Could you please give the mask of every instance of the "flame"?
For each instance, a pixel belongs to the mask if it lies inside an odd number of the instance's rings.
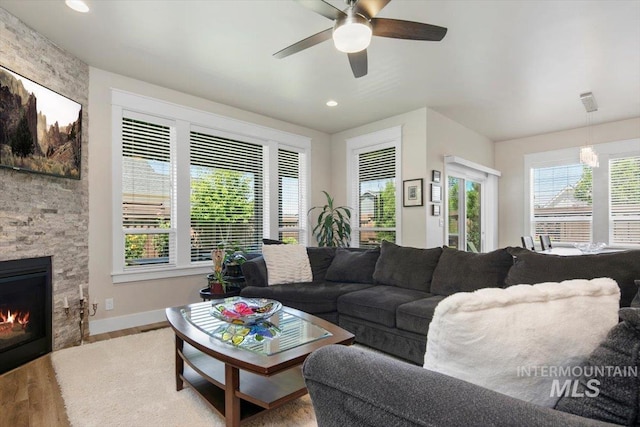
[[[26,312],[22,313],[18,311],[13,313],[9,310],[8,309],[6,313],[0,310],[0,321],[4,323],[10,323],[14,324],[16,323],[20,325],[24,328],[29,322],[30,312]]]

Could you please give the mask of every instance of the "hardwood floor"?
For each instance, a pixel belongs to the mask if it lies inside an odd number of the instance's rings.
[[[50,354],[48,354],[0,376],[0,426],[23,427],[69,427],[70,425],[52,364]],[[169,326],[167,321],[88,337],[85,341],[89,343],[153,330]]]

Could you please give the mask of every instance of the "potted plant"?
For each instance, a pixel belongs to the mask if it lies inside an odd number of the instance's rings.
[[[226,281],[224,278],[223,267],[225,256],[223,249],[219,248],[211,251],[211,256],[213,264],[213,273],[209,274],[207,277],[211,293],[218,294],[226,293]]]
[[[334,206],[334,199],[325,191],[323,191],[327,199],[326,205],[312,207],[308,212],[309,216],[316,209],[320,210],[313,231],[319,247],[348,247],[350,243],[351,229],[350,220],[351,216],[351,212],[350,208],[343,206]]]

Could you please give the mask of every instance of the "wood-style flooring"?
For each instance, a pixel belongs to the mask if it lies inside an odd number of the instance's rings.
[[[70,425],[52,364],[50,353],[0,376],[0,427],[69,427]],[[154,324],[87,337],[85,342],[89,343],[152,330],[168,326],[168,322],[160,322]]]

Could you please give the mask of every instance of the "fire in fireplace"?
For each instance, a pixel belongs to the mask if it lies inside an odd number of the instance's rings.
[[[0,373],[5,372],[51,351],[52,347],[52,310],[51,257],[44,257],[0,262]]]

